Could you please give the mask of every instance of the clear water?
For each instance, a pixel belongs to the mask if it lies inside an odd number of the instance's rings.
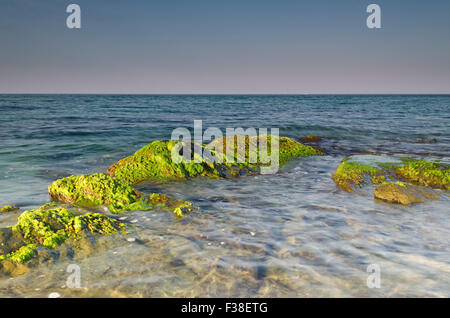
[[[330,177],[344,156],[351,154],[366,153],[394,156],[405,155],[450,162],[450,96],[152,96],[78,95],[0,95],[0,205],[15,204],[24,209],[37,208],[48,201],[47,186],[56,179],[72,174],[105,172],[108,166],[156,139],[168,139],[176,126],[192,128],[194,119],[203,120],[203,128],[251,127],[280,128],[280,134],[295,138],[315,134],[325,138],[321,146],[330,152],[328,156],[299,159],[282,168],[278,174],[222,180],[196,180],[140,187],[144,191],[159,190],[175,197],[192,201],[202,208],[200,212],[182,219],[162,211],[148,212],[137,211],[126,215],[133,229],[129,234],[101,239],[95,250],[72,259],[64,258],[32,268],[27,274],[17,277],[0,277],[0,297],[45,296],[54,291],[65,297],[118,297],[215,296],[262,297],[419,296],[450,297],[450,230],[448,193],[444,193],[441,199],[407,207],[375,202],[370,189],[360,194],[350,194],[338,190]],[[67,265],[74,263],[81,267],[81,289],[67,288]],[[369,289],[366,284],[368,264],[378,264],[381,269],[381,288]],[[0,228],[15,224],[19,213],[0,214]]]

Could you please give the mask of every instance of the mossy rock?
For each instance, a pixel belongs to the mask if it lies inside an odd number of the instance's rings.
[[[195,177],[203,177],[216,178],[239,175],[242,171],[257,173],[259,167],[267,165],[258,146],[262,137],[242,137],[242,143],[237,142],[238,136],[233,136],[214,140],[208,145],[202,145],[192,142],[168,141],[155,141],[139,150],[134,154],[117,162],[108,169],[108,174],[133,185],[146,181],[153,181],[162,182],[170,180],[184,180]],[[304,145],[286,137],[275,137],[279,143],[279,162],[281,166],[293,158],[324,154],[309,146]],[[228,143],[235,143],[235,152],[227,157],[226,148]],[[191,148],[189,162],[181,159],[187,155],[183,153],[183,145]],[[268,155],[270,155],[271,143],[271,135],[263,135],[267,140]],[[194,150],[196,146],[209,155],[200,156]]]
[[[374,196],[376,199],[384,201],[390,203],[394,203],[399,204],[408,205],[416,203],[422,203],[429,199],[438,199],[440,195],[431,189],[424,187],[417,186],[400,182],[396,182],[394,183],[384,183],[378,186],[374,190]]]
[[[24,263],[31,259],[37,252],[38,248],[45,248],[51,250],[55,249],[65,242],[69,239],[75,241],[87,234],[111,235],[118,232],[122,232],[126,229],[124,224],[105,215],[98,213],[88,213],[80,215],[76,215],[71,211],[64,208],[43,208],[41,209],[25,211],[19,216],[17,224],[10,228],[5,229],[1,229],[0,233],[3,241],[3,246],[0,252],[0,261],[10,261],[14,263]]]
[[[299,140],[304,143],[315,143],[320,142],[323,138],[319,136],[311,135],[307,135],[309,136],[301,137]]]
[[[427,186],[431,187],[431,188],[448,190],[450,186],[450,165],[444,164],[428,161],[415,159],[403,158],[403,165],[395,168],[395,172],[402,178],[410,182],[418,185]]]
[[[53,209],[41,209],[26,211],[19,216],[17,224],[11,229],[23,235],[25,242],[36,244],[51,249],[56,248],[70,237],[77,237],[81,232],[97,233],[103,235],[108,235],[124,230],[124,224],[105,215],[98,213],[88,213],[81,215],[77,215],[65,208],[57,208]]]
[[[158,193],[154,193],[148,196],[149,201],[157,207],[161,207],[171,209],[176,217],[184,217],[188,213],[194,212],[199,210],[199,208],[195,208],[191,202],[187,201],[182,201],[173,199],[164,194]]]
[[[170,179],[185,179],[191,177],[202,175],[214,176],[213,169],[204,162],[198,163],[173,163],[171,156],[171,150],[180,142],[176,141],[160,141],[158,140],[144,147],[131,156],[123,159],[110,167],[107,172],[108,174],[133,185],[148,180],[164,181]]]
[[[98,208],[105,205],[113,214],[138,210],[151,210],[157,208],[166,208],[171,210],[177,217],[184,216],[184,214],[195,210],[192,203],[187,201],[180,201],[170,198],[163,194],[157,193],[147,196],[139,192],[123,181],[105,174],[95,174],[91,175],[76,175],[55,181],[49,187],[49,193],[52,200],[66,204],[87,208]],[[56,202],[49,202],[41,210],[58,206]]]
[[[210,148],[212,147],[219,152],[225,153],[225,162],[227,162],[227,158],[231,158],[231,161],[247,165],[262,166],[266,165],[265,156],[261,151],[269,156],[271,155],[273,141],[278,142],[279,158],[280,166],[295,158],[322,155],[323,153],[310,146],[305,145],[298,142],[287,137],[278,137],[270,135],[261,135],[259,136],[236,136],[219,138],[210,143],[207,147]],[[228,157],[227,150],[227,145],[234,146],[234,154]],[[266,142],[261,142],[264,138]]]
[[[19,210],[19,207],[15,206],[7,205],[1,208],[0,209],[0,213],[15,212]]]
[[[344,190],[348,192],[353,192],[357,186],[360,188],[365,184],[372,183],[382,183],[386,177],[384,172],[380,169],[376,167],[356,162],[351,161],[349,158],[345,158],[338,167],[332,177],[337,186]]]
[[[105,174],[98,173],[90,175],[75,175],[60,179],[52,183],[48,189],[50,197],[54,200],[68,204],[77,205],[82,207],[93,208],[101,206],[106,206],[113,213],[118,213],[126,211],[141,210],[148,210],[154,207],[144,200],[142,194],[123,181]]]
[[[406,158],[396,158],[385,156],[363,155],[345,158],[338,167],[333,175],[333,179],[337,186],[349,192],[353,192],[357,187],[361,187],[365,184],[380,184],[389,181],[393,182],[400,186],[403,180],[416,185],[426,186],[431,188],[448,190],[449,187],[450,173],[449,165],[442,164],[430,161],[421,160]]]

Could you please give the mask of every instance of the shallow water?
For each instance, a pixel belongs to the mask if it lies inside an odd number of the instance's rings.
[[[450,233],[448,193],[443,193],[441,199],[407,207],[374,201],[371,189],[351,194],[338,190],[330,177],[342,159],[348,154],[369,153],[393,156],[406,155],[449,162],[450,138],[449,118],[450,96],[158,96],[68,95],[0,95],[0,205],[15,204],[25,209],[37,208],[48,201],[47,186],[54,180],[70,174],[105,172],[108,166],[156,139],[168,139],[176,126],[192,128],[194,119],[203,120],[203,128],[251,127],[280,128],[280,134],[295,138],[307,135],[319,135],[325,137],[320,146],[329,152],[329,156],[298,159],[282,168],[278,174],[243,177],[238,179],[214,180],[200,179],[139,187],[146,192],[158,190],[178,198],[192,201],[202,210],[183,219],[161,211],[128,213],[126,221],[132,229],[129,234],[102,238],[96,251],[71,259],[62,259],[33,268],[23,276],[0,279],[0,296],[45,296],[54,291],[65,297],[75,296],[138,297],[251,296],[336,297],[419,296],[450,297]],[[78,264],[81,269],[81,289],[70,289],[66,284],[68,264]],[[378,264],[381,269],[381,288],[369,289],[366,284],[368,264]],[[0,215],[0,228],[15,223],[19,213]]]

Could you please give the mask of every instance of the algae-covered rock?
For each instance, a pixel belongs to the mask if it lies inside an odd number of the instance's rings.
[[[450,186],[450,165],[442,164],[429,161],[405,158],[402,159],[403,165],[395,168],[395,172],[401,177],[412,183],[424,186],[428,186],[434,188],[440,189],[444,189],[448,190]]]
[[[162,181],[170,179],[184,179],[196,176],[215,176],[214,169],[207,164],[202,158],[200,163],[193,162],[189,163],[182,162],[176,163],[172,161],[172,150],[180,141],[160,141],[158,140],[144,147],[131,156],[123,159],[108,168],[108,174],[131,184],[137,184],[143,181],[150,180]]]
[[[361,187],[365,184],[383,184],[375,189],[375,197],[388,202],[406,204],[425,202],[424,199],[435,198],[438,194],[430,189],[419,187],[402,182],[406,181],[417,185],[440,189],[449,189],[450,170],[448,165],[422,160],[406,158],[395,158],[386,156],[366,155],[360,155],[346,158],[342,161],[333,175],[333,179],[337,186],[349,192],[353,192],[356,187]]]
[[[382,170],[377,167],[372,166],[352,161],[348,158],[345,158],[338,167],[332,177],[337,186],[348,192],[353,192],[356,187],[361,187],[365,184],[370,183],[382,183],[385,179],[385,174]]]
[[[101,206],[106,206],[113,213],[119,213],[128,211],[143,210],[151,210],[155,208],[167,208],[172,210],[177,217],[183,216],[185,213],[194,211],[192,203],[185,201],[180,201],[170,198],[163,194],[155,193],[149,196],[146,196],[139,192],[123,181],[105,174],[94,174],[92,175],[76,175],[55,181],[49,187],[49,193],[51,198],[60,202],[77,206],[89,208],[97,208]],[[40,209],[43,210],[57,206],[55,202],[50,202]]]
[[[102,214],[98,213],[89,213],[82,215],[76,215],[72,212],[64,208],[56,208],[54,209],[41,209],[26,211],[19,216],[18,223],[11,229],[23,235],[25,243],[33,243],[51,249],[56,248],[70,237],[77,237],[81,232],[86,231],[92,233],[97,233],[103,235],[108,235],[124,229],[124,225],[120,222]]]
[[[0,213],[15,212],[19,210],[19,207],[15,206],[7,205],[1,208],[0,209]]]
[[[225,161],[229,157],[231,157],[233,161],[246,164],[253,164],[257,166],[267,164],[264,161],[266,155],[270,157],[272,153],[272,142],[278,142],[278,149],[274,148],[274,149],[279,151],[279,163],[282,165],[295,158],[319,155],[323,155],[323,153],[310,146],[305,145],[287,137],[280,137],[269,135],[261,135],[259,136],[236,136],[220,138],[216,139],[207,146],[209,148],[213,147],[215,150],[219,150],[225,154]],[[234,154],[231,156],[227,156],[227,146],[229,145],[234,146]]]
[[[374,190],[374,198],[390,203],[395,203],[399,204],[408,205],[415,203],[422,203],[429,199],[436,199],[440,196],[435,192],[428,188],[407,184],[400,182],[394,183],[385,183],[376,187]]]
[[[135,190],[128,184],[123,181],[101,173],[89,175],[75,175],[60,179],[52,183],[48,189],[50,197],[55,200],[68,204],[77,205],[83,207],[91,207],[106,206],[113,213],[119,213],[125,211],[153,209],[153,206],[144,200],[142,194]]]
[[[35,244],[29,244],[21,247],[17,250],[3,257],[5,258],[2,259],[7,259],[13,261],[11,262],[20,263],[24,263],[29,260],[35,255],[37,247]],[[1,257],[0,255],[0,259],[1,261]]]
[[[230,175],[239,175],[242,170],[253,172],[259,167],[267,164],[266,157],[271,155],[272,136],[264,135],[267,139],[266,148],[258,147],[262,137],[254,137],[242,136],[242,142],[238,142],[239,137],[235,136],[217,139],[207,145],[202,145],[192,142],[168,141],[155,141],[139,150],[133,155],[119,161],[108,169],[108,174],[134,185],[146,181],[164,181],[176,179],[181,180],[199,176],[214,178],[224,177]],[[304,145],[286,137],[275,137],[279,144],[279,160],[280,166],[293,158],[324,154],[309,146]],[[180,160],[187,155],[182,153],[184,145],[192,146],[190,160]],[[228,155],[226,150],[228,143],[235,146],[234,154]],[[266,156],[259,149],[265,150]],[[196,146],[199,151],[194,151]],[[205,155],[199,155],[200,152]]]
[[[172,210],[176,217],[184,217],[188,213],[194,212],[200,208],[195,208],[191,202],[187,201],[174,200],[174,199],[168,197],[167,195],[158,193],[154,193],[148,196],[151,203],[158,207],[166,207]]]
[[[90,233],[96,233],[100,235],[110,235],[124,230],[126,225],[105,215],[98,213],[88,213],[81,215],[76,215],[72,212],[64,208],[49,209],[39,209],[26,211],[19,216],[17,224],[11,228],[5,229],[1,229],[2,249],[0,249],[0,261],[10,261],[14,263],[24,263],[31,259],[37,252],[40,247],[52,250],[55,249],[70,238],[75,241],[79,239],[83,236]]]
[[[313,135],[307,135],[309,136],[302,137],[299,139],[301,142],[308,143],[316,143],[322,140],[322,137]]]

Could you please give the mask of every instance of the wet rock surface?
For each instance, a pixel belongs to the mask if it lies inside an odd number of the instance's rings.
[[[401,183],[388,183],[377,186],[374,191],[374,198],[390,203],[395,203],[399,204],[408,205],[415,203],[422,203],[430,199],[438,199],[439,195],[438,193],[429,188],[417,186],[409,184]]]
[[[255,137],[241,136],[234,136],[216,139],[207,145],[202,145],[191,142],[167,141],[155,141],[139,150],[133,155],[123,159],[108,168],[108,174],[134,185],[147,181],[165,182],[169,180],[184,180],[195,177],[202,177],[217,178],[231,176],[237,176],[248,173],[255,173],[265,166],[267,161],[263,156],[270,156],[272,149],[272,142],[278,143],[279,147],[274,147],[279,151],[278,164],[282,165],[295,158],[318,155],[323,155],[322,152],[310,146],[304,145],[289,138],[264,135]],[[200,148],[205,155],[195,152],[195,147]],[[227,149],[234,146],[234,152],[227,153]],[[183,151],[186,145],[189,151]]]

